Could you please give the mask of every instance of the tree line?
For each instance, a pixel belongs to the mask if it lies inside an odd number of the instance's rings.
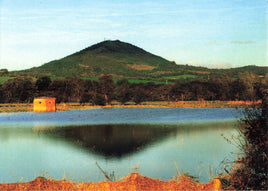
[[[68,76],[63,79],[57,79],[51,80],[51,78],[47,76],[40,77],[35,80],[33,78],[20,76],[15,77],[4,82],[0,87],[0,103],[29,103],[33,101],[34,97],[40,97],[44,96],[51,97],[55,97],[57,103],[64,102],[80,102],[81,104],[88,103],[95,105],[105,105],[110,104],[114,99],[123,104],[124,104],[130,101],[140,104],[144,101],[168,101],[217,100],[225,101],[232,100],[246,100],[250,101],[259,100],[264,92],[267,91],[268,83],[268,74],[263,78],[254,75],[248,72],[241,74],[236,80],[226,75],[211,78],[207,80],[196,80],[190,81],[178,80],[172,84],[156,84],[152,82],[146,83],[129,83],[127,79],[122,79],[115,82],[110,75],[101,75],[97,80],[83,79],[76,77]]]

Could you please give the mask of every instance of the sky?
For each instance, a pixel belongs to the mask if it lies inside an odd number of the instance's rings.
[[[262,0],[0,0],[0,69],[19,70],[39,66],[50,61],[62,58],[104,40],[119,40],[130,43],[176,63],[213,68],[224,68],[239,67],[249,65],[267,66],[267,0]]]

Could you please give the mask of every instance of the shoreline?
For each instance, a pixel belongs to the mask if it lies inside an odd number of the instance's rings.
[[[83,109],[106,108],[111,108],[115,107],[119,108],[134,107],[152,107],[150,108],[159,107],[167,107],[190,108],[247,108],[251,107],[255,104],[259,104],[261,102],[259,101],[255,102],[251,101],[179,101],[175,102],[161,101],[148,101],[138,105],[132,102],[129,102],[124,105],[118,102],[113,102],[109,105],[103,106],[92,105],[88,103],[84,104],[76,103],[78,102],[64,103],[56,104],[56,111],[79,110]],[[33,104],[31,103],[13,103],[7,104],[0,104],[0,113],[4,113],[25,112],[33,112]]]
[[[72,182],[65,180],[55,180],[50,178],[38,177],[30,182],[20,183],[0,183],[0,190],[22,190],[20,191],[29,190],[119,190],[117,191],[124,190],[185,190],[222,190],[222,184],[220,180],[216,178],[213,179],[207,183],[200,183],[196,181],[192,178],[184,175],[180,175],[175,179],[167,181],[163,181],[158,179],[153,179],[149,177],[143,176],[138,173],[132,173],[126,177],[122,177],[121,179],[114,181],[90,182]]]

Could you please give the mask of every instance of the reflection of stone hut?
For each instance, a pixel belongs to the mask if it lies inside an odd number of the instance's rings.
[[[33,104],[34,109],[33,107],[34,112],[54,112],[56,111],[55,98],[43,97],[39,97],[41,98],[35,98]]]

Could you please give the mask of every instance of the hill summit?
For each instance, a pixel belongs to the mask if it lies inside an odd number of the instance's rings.
[[[151,77],[168,73],[178,66],[173,62],[171,62],[163,58],[150,53],[138,47],[128,43],[117,40],[112,41],[108,40],[96,44],[61,59],[52,61],[43,65],[39,67],[32,68],[23,72],[31,72],[40,74],[44,73],[51,76],[65,76],[69,75],[83,77],[97,77],[103,74],[110,74],[117,78],[134,78],[143,77],[141,78]]]
[[[84,53],[87,51],[93,51],[96,53],[101,53],[99,54],[106,53],[116,53],[135,54],[148,54],[148,52],[138,47],[125,42],[123,42],[119,40],[112,41],[110,40],[106,40],[108,41],[104,41],[91,46],[79,52],[80,53]]]

